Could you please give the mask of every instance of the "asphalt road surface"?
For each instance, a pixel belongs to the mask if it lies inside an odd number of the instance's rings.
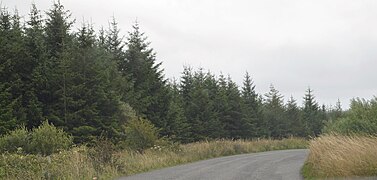
[[[224,157],[201,161],[153,171],[122,178],[119,180],[250,180],[298,180],[303,179],[300,174],[300,170],[308,154],[308,150],[284,150],[280,151],[274,151],[258,153],[237,155]]]

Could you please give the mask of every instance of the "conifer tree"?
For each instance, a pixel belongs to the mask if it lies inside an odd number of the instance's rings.
[[[29,67],[32,69],[31,77],[30,90],[28,95],[29,97],[29,101],[27,107],[28,114],[28,118],[27,127],[30,129],[36,127],[40,125],[44,119],[45,114],[44,113],[44,106],[40,99],[42,99],[48,94],[46,86],[47,82],[46,65],[46,60],[47,56],[43,30],[43,22],[42,17],[40,13],[35,4],[32,4],[29,21],[27,21],[27,26],[25,30],[26,36],[26,49],[30,62],[31,62]]]
[[[183,100],[182,96],[180,96],[179,92],[178,85],[174,80],[173,82],[169,84],[169,95],[170,99],[168,112],[167,115],[167,124],[164,126],[166,127],[165,132],[167,136],[172,138],[175,141],[186,143],[192,141],[191,137],[190,128],[186,118],[184,109],[183,104]]]
[[[180,78],[179,90],[181,95],[183,99],[183,103],[184,109],[188,109],[187,108],[190,104],[191,97],[191,93],[193,89],[193,75],[192,68],[188,66],[185,66],[183,70],[182,74]],[[184,115],[187,117],[190,115],[186,114]]]
[[[300,114],[300,110],[297,105],[296,100],[291,96],[287,103],[286,108],[285,114],[287,115],[285,117],[286,121],[287,135],[291,135],[300,137],[304,137],[306,132],[306,128],[303,123]]]
[[[199,97],[204,97],[204,101],[199,100],[199,104],[203,105],[202,108],[206,110],[205,111],[202,115],[201,119],[205,128],[203,133],[205,137],[212,138],[218,138],[223,137],[226,132],[224,128],[224,124],[221,122],[220,117],[219,111],[217,110],[215,104],[217,103],[214,101],[218,95],[219,90],[218,88],[217,81],[214,75],[210,72],[204,73],[202,69],[200,69],[197,74],[200,77],[204,77],[202,82],[204,83],[201,85],[202,89],[198,91],[199,95]],[[202,81],[198,81],[199,83]]]
[[[314,92],[309,88],[308,88],[304,97],[304,107],[302,111],[303,121],[305,122],[308,129],[308,135],[312,136],[316,136],[319,135],[323,126],[323,123],[320,115],[318,103],[315,101],[314,96],[312,92]]]
[[[224,126],[224,132],[222,135],[223,138],[231,138],[231,134],[230,129],[232,119],[231,118],[229,114],[229,110],[228,93],[228,83],[226,77],[222,74],[221,73],[218,79],[217,92],[217,94],[213,101],[214,101],[215,111],[218,112],[218,116],[220,121]]]
[[[241,93],[242,103],[242,115],[243,121],[247,122],[249,124],[248,131],[249,137],[257,137],[261,135],[261,128],[263,124],[262,125],[261,105],[260,101],[258,99],[258,95],[255,91],[255,86],[251,78],[248,73],[247,71],[244,78],[244,80]]]
[[[225,125],[225,130],[228,131],[231,138],[245,138],[250,137],[250,130],[252,126],[251,122],[247,121],[246,120],[242,118],[242,114],[241,99],[240,92],[235,82],[233,82],[230,76],[228,76],[227,85],[227,99],[228,103],[227,114],[225,117],[229,118],[225,120],[229,126]]]
[[[20,18],[17,11],[12,15],[5,8],[0,10],[0,63],[0,88],[1,92],[0,97],[1,104],[0,102],[1,114],[0,116],[3,126],[0,133],[4,133],[15,128],[17,124],[27,124],[27,107],[29,90],[28,85],[30,83],[31,65],[25,49],[24,31],[20,23]]]
[[[181,78],[180,91],[182,96],[184,100],[184,106],[186,118],[191,128],[192,140],[195,141],[202,140],[208,138],[218,138],[224,136],[223,125],[220,121],[218,111],[216,111],[216,106],[215,98],[218,94],[218,88],[216,80],[212,74],[203,72],[203,69],[200,69],[194,72],[191,71],[191,68],[185,68],[183,74]]]
[[[9,51],[10,39],[9,39],[11,32],[11,16],[6,8],[0,7],[0,66],[0,134],[4,134],[13,129],[17,126],[17,120],[13,113],[14,109],[13,108],[14,100],[11,93],[11,83],[9,74],[11,69],[11,60],[8,56]]]
[[[126,66],[127,62],[125,50],[125,44],[123,36],[120,35],[120,30],[114,16],[109,24],[109,29],[105,32],[103,28],[100,29],[99,35],[97,41],[98,46],[105,49],[109,53],[111,61],[117,64],[118,71],[121,73],[123,81],[117,84],[116,84],[121,94],[121,100],[126,103],[133,105],[139,99],[141,94],[135,93],[134,88],[133,80],[131,76],[131,72],[127,70]]]
[[[118,24],[116,21],[115,17],[113,17],[111,22],[109,24],[109,28],[107,32],[105,37],[103,29],[101,30],[100,31],[99,42],[101,43],[105,43],[106,45],[107,50],[112,54],[114,60],[118,65],[119,71],[124,75],[128,75],[126,69],[126,62],[124,49],[125,45],[123,41],[123,37],[120,34],[120,29],[118,28]]]
[[[117,113],[118,113],[120,104],[120,96],[119,89],[117,89],[116,84],[123,80],[118,72],[117,65],[111,58],[105,50],[96,45],[96,38],[92,26],[88,24],[83,24],[76,36],[76,52],[69,69],[73,74],[74,81],[70,83],[67,89],[70,93],[68,95],[69,99],[68,114],[69,116],[67,124],[68,128],[75,136],[75,142],[87,142],[93,140],[95,136],[105,135],[110,138],[111,137],[116,138],[120,130],[120,119],[115,118]]]
[[[166,118],[169,106],[168,88],[166,84],[161,67],[161,63],[157,63],[156,56],[152,48],[149,47],[150,44],[144,35],[140,30],[138,23],[135,23],[133,27],[133,31],[129,32],[127,40],[127,49],[125,52],[126,61],[120,65],[123,72],[128,73],[131,81],[133,82],[134,98],[129,100],[130,105],[136,110],[139,115],[144,116],[152,122],[156,127],[165,129],[166,123]],[[167,133],[162,130],[161,134]]]
[[[55,125],[58,126],[63,126],[67,123],[68,117],[68,110],[69,102],[67,88],[72,79],[72,72],[69,72],[69,66],[72,59],[72,37],[69,31],[71,28],[73,23],[70,19],[70,13],[64,9],[64,7],[59,1],[54,3],[52,8],[47,13],[47,17],[45,29],[45,39],[47,51],[46,74],[48,78],[46,88],[50,91],[40,101],[46,105],[46,109],[47,119]]]
[[[218,116],[221,122],[224,127],[224,133],[221,137],[228,138],[246,138],[248,135],[248,131],[251,125],[242,118],[241,105],[241,100],[240,93],[236,84],[229,76],[226,78],[221,74],[218,81],[219,83],[218,87],[219,89],[217,95],[214,97],[215,101],[215,112],[218,112]]]
[[[267,134],[268,137],[272,137],[277,138],[283,137],[285,133],[284,124],[284,116],[283,97],[279,92],[279,91],[275,89],[273,85],[270,85],[270,91],[264,96],[266,97],[264,105],[264,119],[265,127]]]
[[[335,105],[335,108],[331,110],[331,115],[330,119],[334,119],[334,120],[342,117],[343,116],[343,112],[341,103],[339,99],[338,99]]]

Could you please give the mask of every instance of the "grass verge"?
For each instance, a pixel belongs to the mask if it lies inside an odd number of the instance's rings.
[[[327,178],[346,177],[348,178],[364,176],[377,176],[377,137],[371,136],[354,135],[348,136],[331,134],[321,136],[312,140],[309,145],[310,152],[307,160],[302,170],[304,177],[308,179]]]
[[[0,157],[0,179],[90,179],[94,178],[103,179],[112,179],[117,177],[130,175],[160,168],[212,158],[237,154],[258,152],[274,150],[293,149],[306,148],[308,144],[307,140],[294,138],[279,140],[263,140],[249,141],[241,140],[233,141],[227,140],[207,141],[168,147],[162,147],[156,146],[141,153],[127,150],[110,152],[106,151],[106,147],[100,146],[104,149],[90,149],[86,147],[77,147],[70,150],[57,153],[47,157],[36,155],[23,155],[15,153],[11,154],[2,154]]]

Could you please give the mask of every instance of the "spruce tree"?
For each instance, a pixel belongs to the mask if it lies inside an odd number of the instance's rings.
[[[311,136],[318,136],[320,133],[323,126],[323,123],[320,114],[320,112],[318,104],[315,100],[314,98],[313,91],[309,88],[308,88],[304,97],[304,107],[302,113],[303,120],[305,123],[308,129],[308,130],[307,134]]]
[[[245,121],[242,117],[241,104],[241,100],[240,93],[236,84],[229,76],[226,78],[221,74],[218,83],[219,81],[219,88],[217,97],[215,97],[215,107],[216,107],[215,111],[218,112],[218,116],[221,122],[224,127],[224,133],[223,137],[228,138],[246,138],[248,135],[248,131],[251,125]]]
[[[287,103],[285,112],[286,116],[285,117],[286,121],[287,135],[291,135],[300,137],[304,137],[306,132],[306,128],[303,123],[300,114],[300,110],[297,105],[296,100],[291,96]]]
[[[161,67],[161,63],[158,63],[153,49],[149,47],[150,44],[144,35],[140,30],[138,23],[135,23],[133,27],[133,31],[129,32],[127,40],[127,49],[125,52],[125,62],[120,65],[121,70],[128,74],[130,79],[133,83],[133,88],[135,93],[133,98],[128,101],[130,104],[137,112],[140,116],[144,116],[152,122],[157,127],[162,129],[161,134],[167,133],[164,131],[166,124],[166,118],[169,106],[168,88]]]
[[[191,95],[191,93],[193,89],[193,75],[192,68],[188,66],[185,66],[183,70],[181,77],[180,75],[180,79],[179,90],[181,95],[183,99],[183,103],[185,110],[190,105]],[[186,114],[186,117],[188,117],[188,114]]]
[[[30,61],[26,52],[25,43],[25,35],[22,26],[20,22],[20,18],[16,10],[12,16],[6,9],[1,9],[0,12],[0,55],[0,87],[1,93],[0,97],[1,102],[0,104],[2,111],[0,116],[4,126],[1,133],[4,133],[15,128],[17,124],[27,124],[27,105],[30,99],[28,95],[31,94],[29,86],[31,79],[31,73],[33,66]]]
[[[9,39],[11,32],[11,16],[7,9],[0,7],[0,66],[0,134],[4,134],[11,130],[15,128],[17,124],[17,120],[13,113],[14,109],[13,110],[14,99],[12,98],[11,89],[10,75],[11,71],[11,60],[8,56],[9,51],[10,47],[10,39]]]
[[[220,75],[217,81],[218,81],[217,89],[217,94],[214,99],[214,107],[216,112],[218,112],[218,116],[220,121],[224,126],[224,132],[222,135],[223,138],[231,138],[231,131],[230,133],[231,123],[232,119],[229,116],[229,111],[228,92],[228,83],[226,77],[222,74],[220,74]]]
[[[330,115],[330,119],[335,120],[342,117],[343,116],[343,112],[341,103],[339,99],[338,99],[335,105],[334,109],[331,110]]]
[[[115,115],[118,113],[120,104],[120,93],[116,86],[122,79],[118,72],[116,63],[111,60],[111,56],[101,47],[96,46],[96,38],[92,26],[88,24],[83,24],[76,36],[76,46],[74,57],[69,67],[69,71],[73,72],[72,76],[74,80],[67,86],[69,100],[68,113],[68,120],[67,124],[69,131],[73,133],[76,142],[86,142],[91,141],[97,136],[104,135],[110,138],[116,138],[120,130],[120,119],[117,119]]]
[[[279,91],[275,89],[273,85],[270,85],[270,91],[264,96],[266,97],[264,105],[264,121],[265,125],[264,127],[266,131],[268,137],[279,138],[284,136],[285,134],[286,129],[284,129],[284,116],[283,97],[279,92]]]
[[[59,1],[54,3],[52,8],[47,13],[47,17],[45,29],[45,39],[47,51],[46,73],[47,79],[46,89],[48,89],[48,92],[40,101],[47,106],[45,112],[48,120],[57,126],[65,126],[68,119],[68,112],[69,100],[67,88],[72,79],[72,72],[69,71],[69,66],[73,57],[72,56],[72,38],[70,31],[73,23],[70,19],[70,13],[64,9],[64,7]]]
[[[227,117],[230,118],[225,121],[229,123],[228,130],[226,125],[225,127],[225,131],[226,129],[229,133],[231,138],[245,138],[250,137],[250,129],[252,128],[252,124],[248,121],[242,118],[242,114],[241,99],[240,92],[236,83],[232,80],[230,76],[228,76],[227,85],[227,96],[228,106]]]
[[[223,137],[226,132],[225,133],[224,125],[221,121],[220,119],[220,115],[219,111],[216,110],[216,104],[215,100],[219,90],[218,88],[217,81],[214,75],[210,72],[204,73],[202,69],[198,71],[199,78],[200,77],[204,77],[202,82],[204,83],[201,85],[202,89],[197,93],[199,93],[199,97],[204,97],[203,101],[199,101],[199,104],[203,105],[205,105],[201,107],[206,110],[205,111],[202,115],[201,119],[205,128],[204,131],[204,136],[208,137],[209,138],[218,138]]]
[[[44,114],[44,106],[40,99],[42,99],[48,94],[46,86],[47,82],[46,65],[46,60],[47,56],[43,30],[43,22],[42,17],[40,13],[35,4],[32,4],[29,21],[27,21],[27,26],[25,30],[26,36],[26,49],[30,62],[30,68],[32,69],[31,78],[31,82],[29,85],[30,90],[28,95],[29,99],[27,111],[28,111],[28,116],[27,127],[30,129],[39,126],[42,122],[46,114]]]
[[[124,38],[120,35],[120,29],[118,28],[118,24],[116,21],[115,17],[113,17],[111,22],[109,24],[109,28],[107,32],[105,37],[104,34],[103,28],[100,32],[99,40],[100,44],[105,43],[107,49],[112,55],[113,59],[118,65],[119,70],[124,76],[129,74],[126,70],[126,62],[124,49],[125,45],[123,41]]]
[[[190,130],[190,126],[187,121],[185,114],[183,103],[183,99],[181,95],[180,97],[178,84],[174,81],[169,84],[170,91],[169,89],[169,96],[170,100],[169,103],[169,107],[167,115],[167,119],[165,127],[166,127],[165,132],[168,137],[171,137],[172,140],[179,142],[187,143],[192,141],[191,136]]]
[[[191,128],[191,132],[193,141],[203,140],[209,138],[217,138],[225,136],[224,135],[223,125],[219,118],[219,113],[216,109],[216,104],[215,97],[217,96],[218,88],[216,80],[212,74],[203,72],[203,69],[200,69],[194,72],[192,72],[191,68],[185,68],[183,74],[181,78],[180,89],[181,94],[184,101],[184,106],[186,118]]]
[[[241,93],[242,103],[242,115],[243,121],[245,121],[248,125],[247,129],[249,137],[257,137],[261,136],[261,128],[263,124],[262,121],[261,108],[261,104],[259,100],[258,99],[258,95],[255,90],[255,86],[251,78],[248,73],[247,71],[244,78],[244,80]]]
[[[110,56],[111,61],[117,65],[118,70],[122,76],[122,82],[116,84],[121,94],[121,100],[126,103],[133,105],[139,99],[141,94],[135,93],[134,88],[133,79],[131,79],[131,72],[128,71],[126,67],[127,62],[125,50],[125,44],[123,36],[120,35],[120,30],[116,21],[114,16],[109,24],[109,28],[106,32],[102,27],[100,30],[99,35],[97,39],[97,43],[100,48],[106,49],[106,50]]]

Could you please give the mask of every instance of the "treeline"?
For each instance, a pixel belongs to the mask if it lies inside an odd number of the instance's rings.
[[[339,100],[334,108],[326,108],[324,105],[320,106],[316,101],[312,90],[308,88],[303,98],[303,105],[299,106],[294,98],[290,97],[286,103],[284,103],[284,97],[271,84],[269,92],[263,95],[256,93],[254,84],[248,73],[245,74],[243,85],[240,87],[229,77],[221,75],[217,78],[209,72],[205,72],[201,69],[194,71],[190,68],[185,68],[179,84],[175,84],[177,97],[181,104],[184,110],[185,118],[189,125],[191,137],[194,141],[210,137],[211,138],[283,138],[291,136],[304,137],[317,136],[321,133],[324,126],[329,120],[337,119],[342,116],[342,109]]]
[[[257,138],[262,137],[281,138],[289,136],[317,136],[328,119],[341,113],[340,103],[335,110],[327,110],[316,102],[310,88],[305,95],[303,106],[299,107],[292,97],[285,105],[283,96],[272,86],[267,94],[263,96],[255,92],[255,86],[250,76],[246,73],[243,84],[240,88],[231,78],[222,75],[218,77],[201,69],[195,70],[189,67],[185,68],[178,82],[170,82],[165,78],[161,63],[157,62],[155,53],[145,35],[141,32],[137,23],[124,39],[114,18],[108,27],[96,33],[91,24],[83,22],[81,27],[76,31],[72,31],[74,22],[70,13],[57,1],[44,16],[33,4],[28,19],[22,22],[19,14],[10,12],[5,8],[1,8],[0,15],[0,134],[5,134],[23,124],[29,129],[39,126],[46,120],[72,134],[76,143],[90,142],[100,135],[118,141],[124,138],[124,126],[134,112],[138,117],[147,119],[160,130],[160,135],[182,142],[189,142],[212,138]]]

